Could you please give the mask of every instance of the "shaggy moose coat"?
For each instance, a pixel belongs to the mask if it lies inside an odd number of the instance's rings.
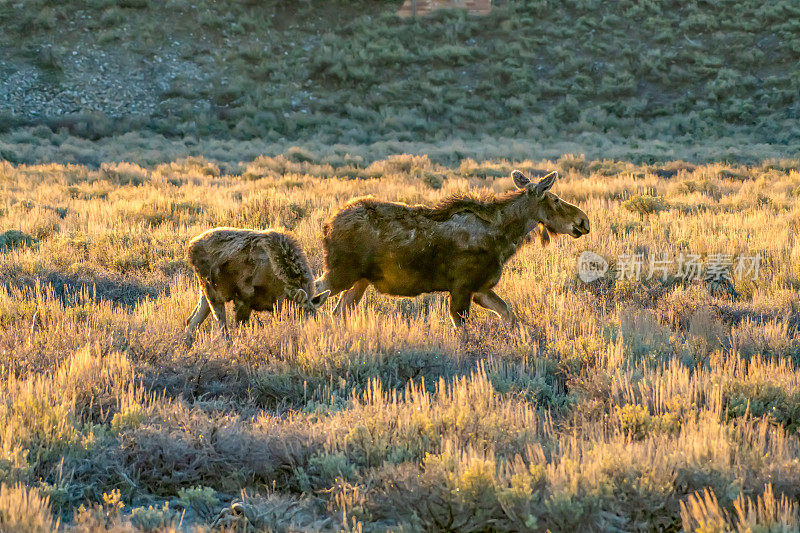
[[[509,307],[492,289],[498,282],[504,265],[535,229],[539,229],[543,245],[549,238],[549,234],[568,234],[576,238],[589,232],[589,219],[583,211],[548,192],[558,175],[553,171],[536,184],[519,171],[514,171],[513,178],[518,190],[502,195],[465,195],[452,197],[433,207],[380,201],[370,197],[353,200],[338,211],[324,226],[324,247],[326,271],[317,286],[334,294],[349,289],[341,298],[334,312],[339,313],[356,304],[371,283],[381,293],[402,296],[415,296],[426,292],[445,291],[450,293],[450,314],[454,325],[460,326],[469,311],[471,301],[493,311],[506,320],[514,320]]]
[[[224,302],[233,300],[237,324],[247,320],[252,311],[270,311],[280,306],[285,299],[291,300],[307,311],[314,312],[325,300],[329,293],[315,294],[314,276],[303,251],[291,235],[273,230],[260,231],[229,228],[215,228],[201,234],[190,242],[187,253],[188,259],[200,283],[201,293],[198,304],[187,322],[186,336],[190,339],[196,329],[212,311],[222,331],[227,332]]]

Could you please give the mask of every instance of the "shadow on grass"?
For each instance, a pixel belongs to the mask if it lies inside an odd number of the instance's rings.
[[[140,302],[148,298],[155,298],[161,296],[169,296],[170,290],[169,285],[165,283],[161,286],[148,285],[135,281],[113,279],[103,276],[94,276],[89,279],[83,279],[73,275],[68,275],[57,272],[43,272],[38,275],[32,275],[16,273],[0,273],[0,286],[28,293],[34,298],[38,287],[43,291],[51,291],[54,296],[61,299],[65,306],[69,306],[78,301],[106,301],[111,302],[113,306],[121,306],[127,308],[132,308]]]

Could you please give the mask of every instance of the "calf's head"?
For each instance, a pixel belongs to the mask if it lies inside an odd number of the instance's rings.
[[[515,184],[519,189],[524,190],[528,214],[531,219],[539,221],[540,237],[544,245],[548,240],[548,234],[568,234],[575,238],[589,233],[590,229],[588,215],[576,206],[564,201],[550,191],[558,175],[555,171],[548,174],[538,182],[533,182],[520,171],[516,170],[511,174]]]

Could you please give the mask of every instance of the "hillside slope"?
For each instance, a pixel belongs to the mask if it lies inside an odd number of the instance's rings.
[[[439,143],[453,139],[502,138],[571,139],[580,134],[673,141],[741,136],[749,142],[789,145],[800,140],[800,6],[791,0],[734,2],[722,0],[698,2],[622,0],[611,2],[529,0],[502,2],[485,18],[446,10],[418,20],[401,20],[394,14],[401,1],[320,2],[170,0],[32,1],[0,4],[0,23],[6,31],[0,37],[0,120],[5,130],[44,124],[53,130],[92,140],[132,131],[202,138],[355,145],[386,141]]]

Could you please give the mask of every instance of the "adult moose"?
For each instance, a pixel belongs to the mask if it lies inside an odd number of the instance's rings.
[[[576,238],[589,233],[589,219],[581,209],[564,201],[549,191],[558,176],[553,171],[536,184],[516,169],[511,176],[518,189],[502,195],[460,195],[448,198],[434,207],[380,201],[370,197],[355,199],[340,209],[324,226],[325,274],[317,282],[317,290],[330,290],[332,295],[348,289],[338,302],[334,313],[340,313],[357,304],[370,283],[380,292],[398,296],[416,296],[424,292],[445,291],[450,293],[450,315],[455,327],[461,326],[473,302],[494,312],[505,320],[513,321],[514,317],[506,302],[492,290],[500,279],[503,266],[537,227],[543,245],[549,241],[549,234],[568,234]]]

